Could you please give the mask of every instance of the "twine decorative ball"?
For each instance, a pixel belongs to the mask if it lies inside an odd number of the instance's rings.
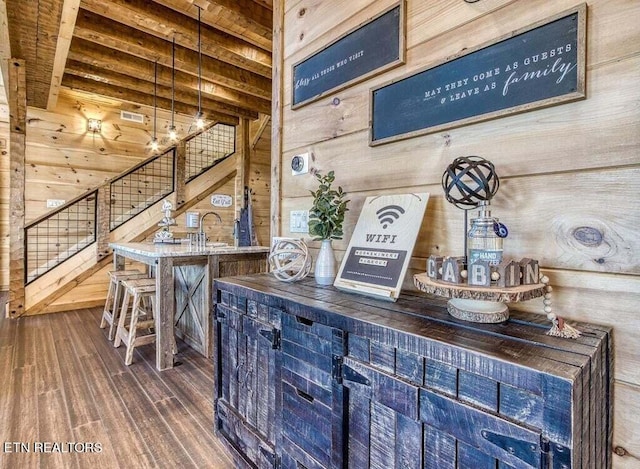
[[[286,282],[293,282],[302,279],[308,275],[311,269],[312,259],[307,246],[302,239],[288,238],[281,238],[276,240],[269,256],[269,264],[272,272],[277,279]]]
[[[477,207],[481,201],[488,201],[497,193],[499,186],[499,179],[494,166],[490,161],[478,156],[457,157],[447,168],[443,174],[442,179],[442,185],[446,199],[457,207],[463,209],[468,209]]]

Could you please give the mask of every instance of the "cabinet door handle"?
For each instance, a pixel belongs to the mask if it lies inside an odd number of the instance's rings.
[[[296,392],[298,395],[300,397],[311,403],[313,403],[315,399],[314,397],[307,393],[297,388],[295,388]]]
[[[298,323],[309,327],[313,326],[314,322],[315,321],[302,317],[296,315],[295,318]]]

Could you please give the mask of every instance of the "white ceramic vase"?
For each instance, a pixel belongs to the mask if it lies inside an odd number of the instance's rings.
[[[321,241],[321,248],[315,262],[314,273],[315,280],[318,285],[332,285],[335,279],[336,273],[336,261],[330,238]]]

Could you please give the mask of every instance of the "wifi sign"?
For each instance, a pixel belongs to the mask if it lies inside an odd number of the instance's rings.
[[[377,217],[383,229],[385,229],[399,218],[401,214],[405,214],[405,210],[401,206],[395,205],[389,205],[379,209],[376,213]]]

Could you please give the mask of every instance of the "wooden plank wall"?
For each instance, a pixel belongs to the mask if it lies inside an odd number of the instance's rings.
[[[7,98],[7,93],[3,81],[2,74],[0,74],[0,291],[8,291],[9,283],[9,161],[10,157],[9,152],[9,112]],[[4,310],[0,310],[0,314],[4,314]]]
[[[269,198],[270,182],[270,156],[271,152],[270,141],[270,124],[260,125],[264,120],[251,121],[251,130],[250,135],[256,137],[251,139],[251,150],[249,172],[249,183],[252,190],[253,218],[258,240],[262,245],[268,245],[269,237],[270,202]],[[234,179],[233,175],[218,186],[212,186],[212,190],[199,201],[189,207],[187,211],[202,214],[213,210],[223,218],[221,226],[213,216],[208,216],[205,220],[205,230],[209,239],[216,242],[222,242],[233,245],[233,225],[235,214],[235,199],[233,206],[228,208],[212,207],[210,200],[210,194],[224,194],[233,196],[235,189]],[[63,295],[47,308],[47,312],[63,311],[102,304],[106,296],[107,288],[107,271],[112,269],[110,264],[79,284],[70,291]],[[186,213],[176,216],[176,225],[171,229],[175,237],[185,237],[187,232],[196,230],[186,228]],[[151,235],[148,240],[152,239]]]
[[[291,66],[395,2],[395,0],[285,0],[283,51],[274,51],[285,78],[280,109],[283,113],[281,154],[272,146],[280,167],[281,206],[271,208],[282,216],[275,234],[289,237],[289,211],[309,208],[315,181],[311,175],[293,177],[288,169],[292,155],[307,151],[312,154],[312,168],[325,172],[335,169],[337,182],[344,187],[352,201],[346,221],[344,241],[333,243],[341,259],[366,195],[427,190],[431,195],[426,215],[413,256],[410,273],[424,271],[426,258],[431,254],[461,255],[463,247],[463,213],[444,200],[440,182],[445,168],[457,156],[479,155],[495,163],[502,184],[493,204],[493,213],[511,229],[505,244],[505,255],[516,258],[526,256],[540,259],[543,271],[548,274],[554,287],[554,312],[567,318],[611,325],[615,328],[615,401],[614,468],[628,468],[640,465],[640,323],[637,307],[640,301],[640,211],[637,194],[640,188],[640,89],[637,84],[640,61],[640,2],[621,0],[588,0],[586,100],[471,125],[372,148],[368,146],[369,92],[370,88],[531,24],[577,5],[576,0],[485,0],[469,4],[460,0],[407,1],[407,64],[298,109],[291,110]],[[519,308],[541,313],[541,299],[519,304]],[[576,230],[584,227],[601,238],[594,242],[585,241]],[[309,243],[316,250],[320,243]]]
[[[153,114],[152,108],[135,106],[68,90],[62,90],[55,110],[50,112],[35,108],[27,108],[26,165],[25,171],[26,187],[25,213],[26,223],[51,210],[46,207],[46,199],[69,200],[150,156],[146,146],[152,133],[153,122],[150,118]],[[0,149],[0,260],[0,289],[8,289],[9,234],[8,229],[9,172],[8,125],[9,113],[4,86],[0,90],[0,143],[5,146]],[[120,120],[120,109],[144,114],[146,118],[143,124],[130,123]],[[103,123],[102,133],[94,135],[86,131],[86,122],[89,117],[102,119]],[[165,112],[159,110],[157,124],[158,137],[164,137],[170,116]],[[176,126],[186,132],[190,123],[190,117],[176,115]]]
[[[250,125],[250,134],[251,138],[250,147],[249,182],[252,193],[252,205],[253,221],[258,243],[265,246],[270,246],[270,203],[271,181],[271,117],[264,117],[260,120],[252,121]]]
[[[28,113],[26,169],[26,181],[28,189],[26,196],[26,223],[50,210],[46,206],[46,199],[68,200],[89,189],[93,188],[151,156],[148,144],[153,134],[153,108],[123,104],[115,100],[63,89],[60,93],[55,112],[30,107]],[[156,133],[162,144],[170,124],[170,113],[158,109]],[[145,115],[145,121],[141,124],[120,120],[120,109]],[[182,135],[186,134],[193,118],[189,116],[176,115],[176,126]],[[102,130],[98,135],[86,131],[87,118],[97,118],[102,120]]]

